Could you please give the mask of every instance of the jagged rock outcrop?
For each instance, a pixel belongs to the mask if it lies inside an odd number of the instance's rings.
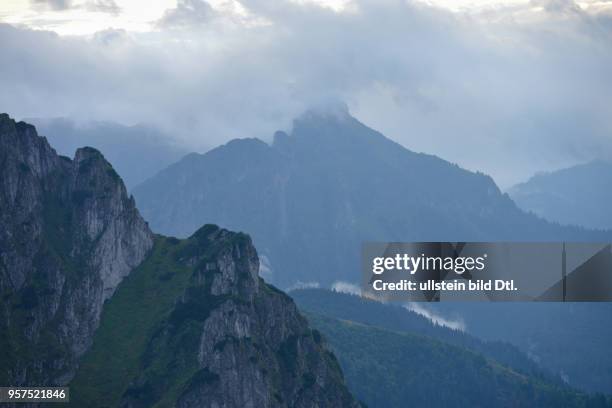
[[[0,238],[0,384],[29,385],[70,384],[72,406],[137,407],[161,406],[192,407],[355,407],[359,406],[346,388],[340,367],[332,353],[327,350],[319,333],[310,329],[290,298],[260,279],[258,256],[249,236],[206,225],[186,240],[153,235],[128,196],[121,180],[99,152],[90,148],[79,149],[73,160],[57,155],[44,138],[38,136],[33,127],[0,114],[1,225]]]
[[[73,375],[78,359],[90,345],[104,304],[124,277],[145,258],[153,243],[153,236],[144,220],[140,216],[119,177],[98,151],[87,147],[77,150],[74,160],[57,155],[44,138],[38,136],[34,127],[22,122],[17,123],[5,114],[0,114],[0,258],[0,290],[2,297],[0,308],[1,369],[0,383],[13,385],[58,384],[66,383]]]
[[[134,270],[107,304],[91,350],[86,354],[71,386],[75,406],[86,405],[95,400],[99,406],[117,406],[133,408],[154,406],[199,407],[324,407],[331,406],[354,407],[358,405],[346,388],[341,370],[333,354],[327,350],[319,333],[310,329],[293,302],[287,295],[268,285],[258,276],[259,260],[250,238],[246,234],[230,232],[213,225],[206,225],[186,240],[158,237],[150,257]],[[138,325],[132,324],[138,318]]]
[[[194,269],[193,280],[206,296],[224,300],[209,316],[204,322],[197,353],[198,371],[178,399],[176,405],[181,408],[234,406],[239,407],[271,407],[275,406],[296,407],[348,407],[357,405],[344,387],[341,371],[333,355],[322,347],[320,333],[311,330],[291,299],[283,293],[267,285],[258,278],[259,263],[254,249],[249,238],[208,227],[209,232],[205,239],[209,242],[233,242],[223,247],[215,256],[216,261],[202,263]],[[188,295],[178,307],[191,307],[189,303],[199,301]]]

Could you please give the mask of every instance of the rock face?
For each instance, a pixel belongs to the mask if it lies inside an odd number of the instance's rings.
[[[90,345],[93,333],[97,326],[104,301],[109,298],[122,279],[143,260],[153,243],[152,233],[139,214],[119,177],[99,152],[90,148],[78,149],[74,161],[57,155],[44,138],[38,137],[34,127],[22,122],[16,123],[3,113],[0,117],[0,224],[0,290],[3,296],[0,312],[0,331],[3,367],[0,377],[2,384],[63,384],[72,377],[78,359]]]
[[[73,160],[57,155],[44,138],[38,137],[33,127],[0,114],[0,220],[2,227],[0,234],[0,384],[37,385],[70,384],[72,406],[112,406],[135,407],[161,406],[194,407],[288,407],[359,406],[348,391],[336,359],[325,347],[319,333],[310,329],[289,297],[267,284],[258,276],[259,261],[249,236],[207,225],[185,240],[154,236],[140,216],[118,175],[98,151],[90,148],[79,149]]]
[[[239,238],[223,230],[214,230],[206,237],[210,241],[235,241],[233,245],[224,247],[216,258],[216,262],[203,264],[195,270],[194,280],[202,280],[198,287],[205,291],[204,295],[226,300],[210,314],[204,323],[197,354],[199,370],[195,378],[178,399],[177,406],[182,408],[227,406],[246,407],[265,407],[280,406],[293,407],[356,406],[347,390],[337,385],[343,384],[342,374],[333,355],[322,348],[320,335],[310,329],[290,298],[268,286],[257,278],[259,263],[249,239]],[[189,303],[198,300],[187,297],[181,307],[190,307]],[[196,380],[207,374],[209,379]]]

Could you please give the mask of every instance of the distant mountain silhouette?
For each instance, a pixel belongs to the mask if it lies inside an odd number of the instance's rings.
[[[128,189],[145,180],[183,156],[188,152],[179,147],[168,142],[168,136],[153,128],[141,125],[127,126],[111,122],[101,122],[97,121],[78,124],[68,118],[34,118],[27,121],[35,125],[41,135],[45,136],[54,147],[59,154],[72,157],[77,149],[83,146],[91,146],[101,151],[122,177]]]
[[[596,161],[548,173],[544,173],[536,175],[524,183],[519,184],[511,188],[508,192],[516,203],[522,208],[549,220],[568,225],[577,225],[597,229],[612,229],[612,212],[609,207],[612,202],[612,162]]]
[[[185,238],[204,223],[216,223],[228,228],[245,231],[252,236],[264,263],[264,276],[279,286],[287,288],[298,282],[314,281],[326,285],[338,280],[359,281],[360,246],[366,241],[414,241],[559,240],[596,241],[610,239],[611,233],[597,233],[578,228],[560,227],[519,210],[509,197],[501,192],[489,176],[468,171],[435,156],[412,152],[359,122],[346,111],[337,110],[331,113],[311,111],[296,119],[291,133],[277,132],[271,145],[256,139],[238,139],[203,154],[190,154],[132,190],[138,206],[155,231]]]

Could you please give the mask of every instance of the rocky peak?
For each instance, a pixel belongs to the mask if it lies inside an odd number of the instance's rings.
[[[48,144],[44,138],[38,137],[34,127],[23,122],[17,123],[6,114],[0,114],[0,166],[3,176],[1,181],[2,185],[0,191],[4,205],[13,205],[18,195],[20,188],[25,188],[28,192],[32,192],[33,184],[39,185],[44,179],[60,165],[59,159],[55,152]],[[25,202],[23,204],[33,204]]]
[[[205,225],[186,240],[158,237],[151,255],[129,277],[107,304],[105,314],[90,351],[85,355],[71,387],[76,406],[86,405],[88,401],[98,401],[100,406],[144,407],[152,406],[203,407],[294,407],[332,406],[355,407],[359,406],[348,391],[335,357],[326,348],[320,335],[311,329],[288,296],[263,282],[258,275],[259,261],[249,235],[231,232],[213,225]],[[92,381],[101,386],[87,387]],[[138,325],[131,324],[134,319],[139,319]]]
[[[13,121],[7,114],[0,114],[0,169],[3,176],[0,183],[1,224],[0,239],[0,289],[6,296],[0,311],[0,336],[6,343],[6,371],[0,372],[0,382],[8,384],[46,384],[61,383],[73,375],[78,357],[87,349],[98,323],[104,301],[109,298],[123,278],[144,259],[153,243],[152,233],[137,211],[120,178],[100,153],[92,148],[79,149],[73,160],[58,155],[30,124]],[[43,353],[48,348],[62,350],[57,353]],[[40,350],[41,355],[31,354],[31,349]],[[18,333],[9,339],[7,332]]]
[[[251,301],[259,289],[259,259],[249,236],[242,233],[235,233],[222,229],[215,225],[205,225],[194,233],[189,239],[184,249],[179,252],[178,260],[194,268],[197,274],[203,276],[213,276],[210,286],[210,294],[214,296],[238,296]]]

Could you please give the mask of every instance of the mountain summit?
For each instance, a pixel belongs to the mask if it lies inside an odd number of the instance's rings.
[[[412,152],[361,123],[346,112],[328,112],[313,110],[296,119],[291,132],[276,132],[271,146],[257,139],[237,139],[204,154],[191,154],[134,189],[139,207],[155,231],[186,237],[203,223],[212,222],[249,233],[261,253],[267,277],[283,288],[308,281],[326,285],[338,280],[359,281],[360,244],[370,241],[576,240],[602,240],[610,236],[573,228],[561,228],[519,210],[509,197],[501,192],[489,176],[468,171],[435,156]]]

